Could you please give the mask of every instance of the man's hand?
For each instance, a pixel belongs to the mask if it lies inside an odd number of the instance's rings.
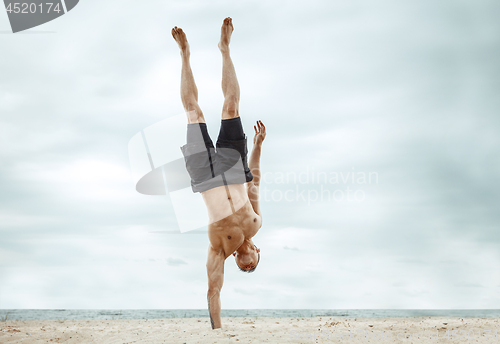
[[[254,125],[255,135],[253,141],[254,145],[259,144],[257,145],[261,145],[266,136],[266,130],[264,124],[260,120]]]

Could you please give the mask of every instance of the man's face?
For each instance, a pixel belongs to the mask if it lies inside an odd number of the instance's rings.
[[[261,250],[257,248],[253,248],[255,249],[251,251],[247,254],[240,254],[236,252],[232,255],[236,257],[235,258],[237,265],[242,269],[247,271],[253,269],[257,264],[259,259],[258,254]]]

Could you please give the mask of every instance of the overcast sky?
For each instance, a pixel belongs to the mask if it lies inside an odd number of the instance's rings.
[[[274,1],[110,1],[82,0],[72,11],[54,21],[18,34],[11,34],[6,11],[0,11],[0,308],[206,308],[206,257],[208,242],[206,232],[179,233],[171,202],[167,197],[137,194],[131,177],[127,142],[142,129],[183,111],[180,99],[180,56],[169,30],[175,25],[184,28],[191,46],[192,67],[199,91],[199,101],[214,140],[218,131],[223,98],[220,85],[221,60],[217,45],[223,18],[231,15],[235,27],[231,49],[241,89],[240,113],[247,133],[251,137],[252,123],[261,118],[269,131],[262,150],[262,198],[263,226],[253,241],[261,248],[261,262],[253,274],[241,274],[231,256],[226,262],[222,308],[500,308],[500,97],[500,3],[493,1],[424,1],[314,0],[306,2]]]

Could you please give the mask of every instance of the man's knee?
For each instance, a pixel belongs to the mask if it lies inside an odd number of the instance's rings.
[[[189,124],[190,123],[204,122],[204,119],[203,114],[200,108],[197,103],[196,103],[191,102],[186,104],[185,108],[187,115]]]
[[[224,106],[224,110],[223,110],[225,117],[232,118],[238,117],[239,115],[239,108],[238,110],[239,105],[239,101],[236,96],[228,96],[225,101]]]

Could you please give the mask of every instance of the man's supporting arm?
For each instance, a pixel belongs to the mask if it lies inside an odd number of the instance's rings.
[[[207,299],[212,329],[221,328],[221,319],[220,315],[221,311],[220,292],[223,284],[224,268],[224,263],[225,259],[222,250],[217,251],[210,245],[209,247],[207,263],[208,287]]]

